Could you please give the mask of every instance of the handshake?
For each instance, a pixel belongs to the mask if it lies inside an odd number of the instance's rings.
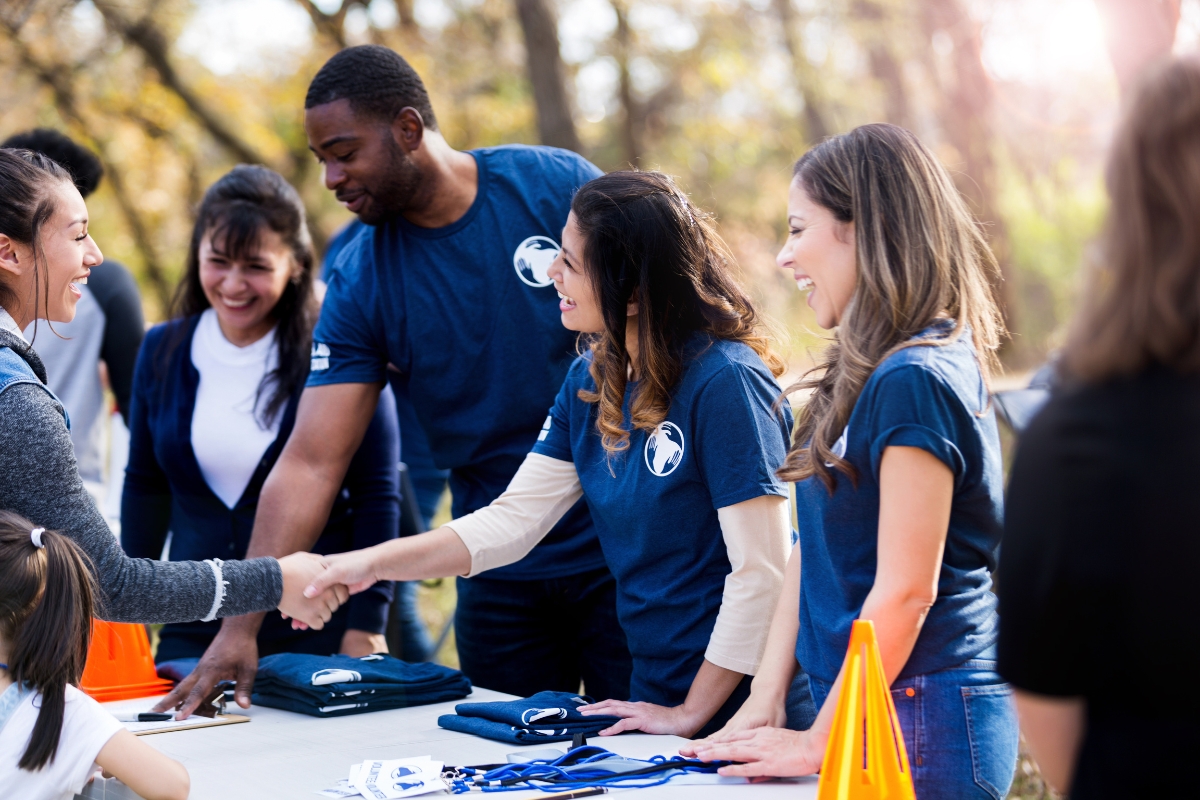
[[[364,550],[325,556],[304,552],[296,553],[279,559],[283,580],[283,592],[278,608],[285,618],[291,618],[295,629],[311,628],[320,630],[338,608],[348,600],[349,596],[365,590],[377,582],[372,547]]]
[[[338,608],[348,600],[350,595],[366,590],[377,581],[374,555],[370,549],[328,556],[299,552],[279,559],[283,582],[283,591],[278,607],[283,616],[292,620],[293,629],[322,629]],[[235,700],[241,707],[248,708],[258,663],[257,636],[264,614],[251,614],[226,619],[194,671],[154,707],[155,712],[175,711],[177,720],[191,715],[209,696],[221,681],[236,681]]]

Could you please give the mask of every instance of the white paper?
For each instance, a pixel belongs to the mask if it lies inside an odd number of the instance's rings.
[[[336,786],[316,792],[317,795],[335,800],[343,800],[346,798],[362,797],[360,793],[357,789],[352,787],[347,779],[341,779]]]
[[[445,763],[433,761],[430,756],[416,758],[366,761],[351,767],[348,782],[350,786],[358,791],[366,800],[397,800],[447,789],[440,777]]]

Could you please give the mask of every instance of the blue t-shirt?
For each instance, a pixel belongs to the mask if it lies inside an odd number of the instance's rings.
[[[997,425],[968,331],[956,342],[942,346],[910,346],[885,359],[868,379],[835,448],[858,472],[858,487],[843,473],[835,470],[836,490],[831,494],[816,476],[796,484],[801,554],[800,628],[795,655],[806,671],[826,681],[834,681],[846,655],[852,622],[857,618],[875,579],[880,502],[879,471],[884,450],[890,446],[918,447],[934,455],[948,466],[954,475],[954,494],[937,596],[900,677],[924,674],[953,666],[975,657],[995,642],[998,631],[997,599],[990,589],[1002,532],[1003,478]],[[920,337],[940,335],[949,327],[944,325],[924,331]]]
[[[575,464],[607,562],[617,581],[617,612],[633,658],[631,699],[672,706],[682,703],[704,657],[721,604],[725,580],[731,569],[716,510],[764,495],[787,496],[786,485],[774,474],[786,455],[791,420],[789,411],[772,411],[781,389],[756,353],[744,344],[696,335],[689,344],[687,361],[666,418],[653,435],[633,429],[628,450],[607,456],[596,426],[598,406],[579,399],[579,390],[595,391],[587,353],[573,364],[533,452]],[[630,381],[625,398],[625,426],[631,428],[629,405],[635,383]]]
[[[449,469],[455,518],[486,506],[503,492],[538,436],[545,410],[552,402],[575,355],[576,335],[562,327],[557,294],[546,272],[559,251],[559,239],[577,187],[602,174],[595,166],[570,151],[543,147],[509,146],[472,151],[478,165],[478,193],[462,219],[440,229],[421,228],[400,217],[379,227],[362,229],[336,258],[315,335],[309,386],[385,381],[389,362],[406,377],[411,403],[439,468]],[[604,566],[585,503],[579,502],[525,560],[487,573],[490,578],[537,579],[567,576]]]

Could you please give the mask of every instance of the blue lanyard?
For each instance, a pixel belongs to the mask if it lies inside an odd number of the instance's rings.
[[[12,715],[28,693],[28,690],[16,683],[12,683],[0,696],[0,731],[5,726]]]

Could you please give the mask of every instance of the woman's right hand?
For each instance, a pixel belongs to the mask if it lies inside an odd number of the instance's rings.
[[[344,585],[352,595],[366,590],[380,580],[377,574],[378,562],[376,547],[343,553],[322,556],[323,570],[315,575],[304,590],[304,596],[310,598],[316,597],[329,588]]]
[[[752,693],[733,717],[722,728],[705,739],[694,741],[680,748],[679,752],[686,757],[695,757],[696,748],[706,743],[727,741],[732,734],[763,727],[785,728],[787,716],[784,701],[773,699],[765,699]]]

